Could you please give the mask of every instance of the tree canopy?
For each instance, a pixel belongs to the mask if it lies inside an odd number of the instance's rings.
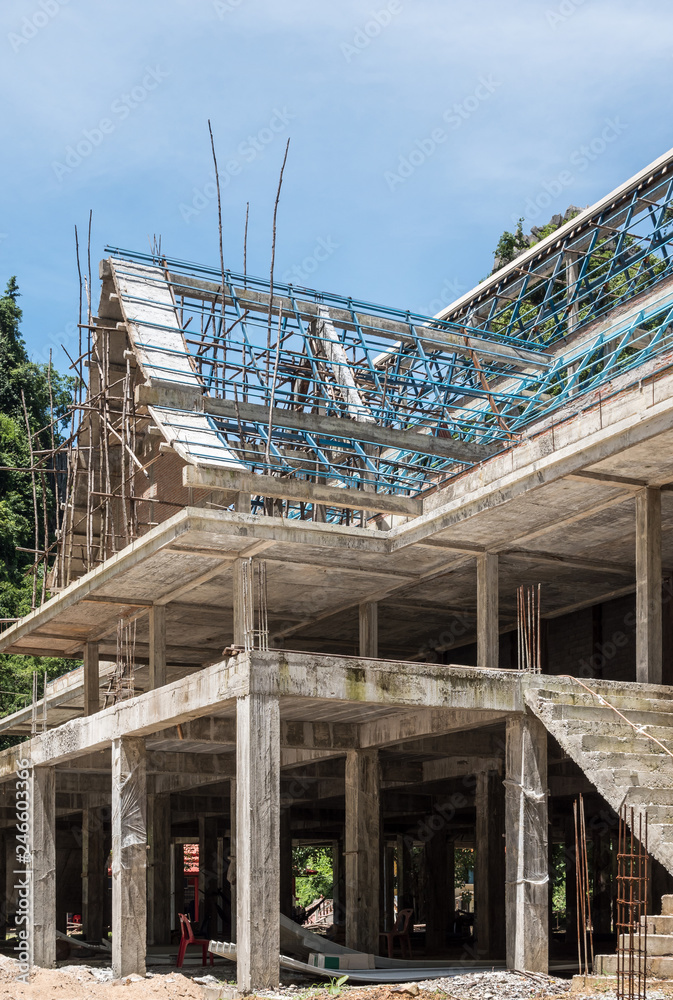
[[[16,277],[11,277],[0,300],[0,618],[19,618],[31,611],[34,589],[41,594],[43,567],[38,568],[38,585],[34,588],[35,556],[34,549],[48,547],[54,537],[57,498],[54,491],[51,460],[43,462],[44,471],[35,474],[35,493],[37,500],[38,516],[36,545],[35,508],[31,473],[29,426],[34,452],[45,452],[62,442],[63,427],[72,399],[74,378],[58,373],[49,365],[35,363],[29,358],[20,329],[22,313],[18,303],[19,291]],[[78,662],[56,657],[47,658],[1,655],[0,660],[0,714],[6,714],[23,706],[32,689],[32,673],[47,670],[50,679],[74,667]],[[52,409],[56,423],[50,428]]]

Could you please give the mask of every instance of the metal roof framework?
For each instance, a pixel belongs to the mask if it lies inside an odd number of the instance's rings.
[[[413,497],[466,470],[525,436],[542,419],[551,419],[578,396],[607,390],[613,378],[670,349],[673,317],[673,191],[673,151],[533,247],[435,318],[327,293],[157,256],[108,247],[110,262],[133,346],[147,383],[221,403],[220,409],[172,401],[154,406],[151,413],[174,448],[189,464],[313,482],[333,487]],[[288,515],[305,517],[307,503],[289,504]]]

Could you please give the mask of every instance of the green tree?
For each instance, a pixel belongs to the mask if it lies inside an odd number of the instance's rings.
[[[26,421],[27,417],[34,452],[46,451],[56,444],[62,441],[62,426],[71,403],[75,380],[30,360],[20,330],[22,312],[18,304],[19,292],[16,277],[8,280],[4,295],[0,296],[0,618],[19,618],[30,612],[33,602],[35,563],[34,553],[21,550],[35,548],[35,521],[32,478],[30,472],[30,444]],[[32,673],[47,670],[50,679],[78,665],[75,661],[55,657],[45,658],[1,655],[0,660],[0,714],[7,714],[22,706],[32,690]],[[37,473],[35,477],[38,511],[38,549],[48,546],[53,539],[57,498],[49,465],[45,462],[43,474]],[[41,595],[43,566],[39,564],[36,592]],[[56,425],[50,429],[52,404]],[[45,509],[47,521],[46,539],[44,527]],[[5,745],[15,740],[4,738]]]
[[[331,899],[333,892],[333,865],[331,848],[317,846],[298,846],[293,848],[293,873],[295,880],[295,894],[300,905],[307,906],[321,895]]]

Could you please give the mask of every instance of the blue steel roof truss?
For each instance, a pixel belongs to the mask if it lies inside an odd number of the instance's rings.
[[[532,422],[672,347],[673,295],[665,295],[673,264],[669,249],[673,233],[673,181],[663,170],[578,227],[566,226],[557,242],[546,241],[538,256],[475,289],[474,296],[446,321],[303,288],[275,283],[269,310],[270,282],[226,271],[224,305],[218,269],[109,248],[119,270],[126,260],[160,267],[173,287],[187,353],[200,376],[205,395],[266,406],[268,422],[212,417],[211,422],[223,442],[253,471],[304,478],[339,486],[412,496],[466,469],[480,458],[439,457],[430,446],[435,438],[449,438],[458,443],[487,446],[483,456],[508,447]],[[362,420],[393,430],[415,430],[427,436],[429,451],[364,443]],[[349,420],[344,420],[344,438],[287,425],[292,412],[354,418],[361,422],[357,439],[348,436]],[[659,285],[662,293],[639,310],[592,335],[590,325],[643,292],[656,292]],[[148,374],[159,382],[172,370],[173,351]],[[289,516],[312,516],[310,504],[293,504]],[[274,424],[273,413],[283,410],[283,425]],[[197,283],[198,295],[181,277]],[[338,519],[346,515],[333,509],[328,516]],[[548,354],[548,365],[540,364],[540,352]]]

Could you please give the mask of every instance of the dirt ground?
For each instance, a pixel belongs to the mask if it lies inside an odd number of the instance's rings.
[[[181,974],[173,973],[136,980],[132,978],[107,982],[99,982],[93,973],[84,968],[56,969],[51,970],[41,969],[34,971],[26,984],[17,979],[18,965],[14,960],[0,957],[0,999],[5,1000],[170,1000],[204,1000],[204,988]]]
[[[152,974],[145,978],[134,976],[112,981],[110,970],[73,965],[51,970],[35,969],[26,984],[17,979],[19,971],[18,962],[0,954],[0,1000],[210,1000],[218,995],[220,988],[214,988],[215,980],[222,982],[222,991],[228,989],[224,982],[225,970],[221,971],[222,979],[208,975],[205,984],[175,971]],[[489,972],[473,973],[447,979],[395,986],[386,985],[353,987],[332,985],[332,991],[320,984],[295,982],[290,985],[287,972],[283,976],[284,984],[277,990],[258,993],[257,1000],[359,1000],[553,1000],[569,1000],[570,981],[529,974],[525,976],[500,970]],[[595,993],[590,987],[584,995],[573,993],[579,1000],[614,1000],[615,995],[606,985],[594,983],[598,988]],[[665,984],[652,982],[647,1000],[671,1000],[670,983],[664,985],[670,989],[658,989]],[[222,996],[233,995],[230,988]]]

